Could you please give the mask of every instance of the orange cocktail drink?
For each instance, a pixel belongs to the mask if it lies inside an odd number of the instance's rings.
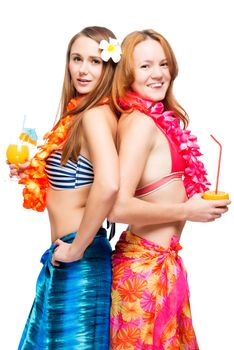
[[[7,149],[6,154],[7,160],[12,164],[22,164],[26,162],[28,160],[29,156],[29,148],[27,145],[21,144],[10,144]]]
[[[215,192],[217,191],[208,191],[204,193],[202,197],[203,199],[212,200],[218,200],[229,199],[229,194],[227,192],[219,191]]]

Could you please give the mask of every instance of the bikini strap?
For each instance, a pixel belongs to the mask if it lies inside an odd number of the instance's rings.
[[[111,240],[115,235],[116,227],[115,223],[110,223],[107,219],[107,229],[111,228],[110,229],[109,240],[110,242]]]

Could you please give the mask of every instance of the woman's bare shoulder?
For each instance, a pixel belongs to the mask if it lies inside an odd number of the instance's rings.
[[[119,121],[119,130],[124,130],[127,128],[143,130],[147,130],[149,132],[153,132],[151,131],[155,130],[155,126],[153,120],[145,114],[137,110],[132,111],[134,112],[128,113],[123,113],[120,118]]]
[[[117,123],[118,119],[116,115],[112,110],[109,105],[99,105],[101,106],[97,106],[93,107],[85,112],[84,115],[84,119],[92,119],[94,122],[98,120],[98,121],[102,121],[100,120],[111,122],[117,125]]]

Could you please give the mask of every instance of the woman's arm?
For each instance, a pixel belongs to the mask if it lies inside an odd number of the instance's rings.
[[[113,121],[113,117],[112,113],[107,106],[100,106],[92,109],[86,112],[82,120],[83,133],[87,143],[92,164],[94,171],[94,181],[91,187],[87,201],[83,217],[80,225],[78,234],[71,245],[67,245],[59,240],[56,241],[59,246],[54,253],[53,261],[57,260],[59,261],[70,262],[81,258],[85,250],[92,241],[114,203],[119,187],[119,174],[118,157],[115,145],[115,135],[113,135],[113,127],[117,130],[117,121]]]
[[[155,130],[155,126],[150,118],[146,118],[139,112],[134,111],[130,116],[126,117],[119,129],[120,148],[119,151],[120,173],[120,189],[114,206],[107,218],[112,222],[116,222],[129,224],[133,223],[137,225],[154,224],[159,224],[185,220],[205,222],[212,221],[219,217],[227,210],[227,206],[231,202],[226,200],[222,201],[211,201],[203,200],[200,195],[196,195],[184,203],[175,204],[165,203],[150,203],[134,197],[135,191],[141,178],[152,143],[152,137],[155,138],[152,134]]]

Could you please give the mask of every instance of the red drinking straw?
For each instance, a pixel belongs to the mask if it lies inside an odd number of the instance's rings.
[[[216,184],[215,192],[217,195],[218,189],[219,178],[220,170],[221,157],[222,153],[222,146],[213,135],[210,135],[219,146],[220,148],[219,154],[218,169],[217,173]]]

